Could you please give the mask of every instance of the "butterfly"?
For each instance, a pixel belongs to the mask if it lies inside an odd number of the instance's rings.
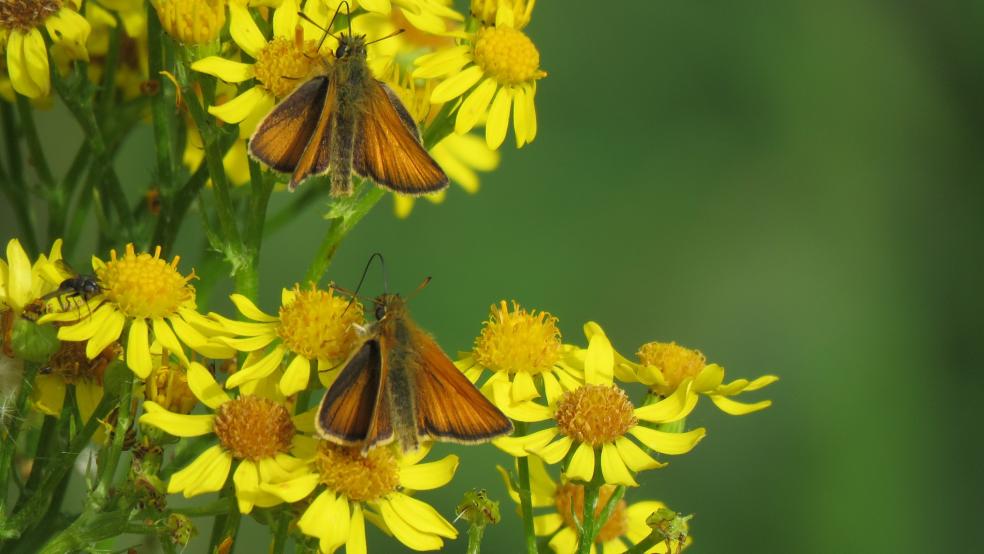
[[[325,63],[324,72],[311,78],[296,88],[261,121],[248,143],[251,156],[275,170],[291,174],[289,189],[293,190],[310,176],[329,173],[333,196],[343,196],[352,194],[352,172],[399,193],[417,195],[439,191],[448,186],[448,177],[422,145],[420,133],[414,120],[392,88],[374,77],[367,63],[366,36],[351,34],[332,35],[326,28],[325,33],[339,40],[333,63]]]
[[[383,294],[374,300],[376,321],[368,326],[365,339],[347,361],[321,401],[316,416],[316,427],[319,435],[328,441],[347,446],[359,446],[364,455],[374,448],[396,441],[407,452],[416,450],[421,442],[429,440],[468,444],[480,443],[513,432],[512,422],[464,376],[428,333],[418,327],[409,316],[404,299],[395,294]]]

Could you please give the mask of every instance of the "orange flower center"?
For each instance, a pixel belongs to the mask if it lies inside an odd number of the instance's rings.
[[[1,0],[0,5],[0,29],[8,29],[25,31],[42,25],[48,18],[61,10],[62,0]]]
[[[695,378],[706,365],[706,358],[701,352],[683,347],[673,342],[667,343],[651,342],[642,346],[636,354],[642,364],[658,368],[666,381],[666,386],[656,386],[655,392],[665,396],[673,393],[685,379]]]
[[[564,434],[579,442],[595,446],[609,443],[622,436],[638,422],[634,414],[634,407],[624,391],[615,385],[584,385],[573,391],[566,392],[558,402],[555,415],[559,430]]]
[[[399,485],[399,462],[392,449],[387,447],[372,449],[366,457],[361,455],[359,448],[343,447],[323,440],[319,446],[315,462],[322,482],[332,490],[354,501],[371,501],[382,497],[396,490]]]
[[[584,486],[566,482],[558,488],[555,497],[555,506],[567,526],[572,529],[577,529],[571,513],[576,513],[579,521],[583,522],[584,512]],[[596,543],[603,543],[624,535],[628,529],[628,523],[626,513],[626,504],[625,500],[619,500],[611,514],[600,530],[596,538]],[[606,484],[601,487],[595,512],[595,517],[599,517],[616,487]]]
[[[254,461],[275,456],[288,450],[295,432],[295,427],[289,413],[285,407],[268,399],[255,396],[243,396],[220,405],[216,413],[213,429],[222,446],[236,458]]]

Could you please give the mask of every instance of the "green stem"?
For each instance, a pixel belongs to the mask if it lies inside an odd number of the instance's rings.
[[[483,538],[486,526],[484,525],[470,525],[468,531],[468,542],[466,552],[466,554],[480,554],[480,550],[481,542]]]
[[[109,46],[103,64],[104,69],[96,112],[99,119],[103,120],[108,113],[116,96],[116,75],[119,63],[122,38],[124,31],[124,25],[117,12],[111,12],[117,24],[110,31]]]
[[[33,116],[33,109],[27,97],[17,94],[16,99],[17,108],[23,134],[26,141],[31,163],[45,187],[50,190],[56,183],[44,152]]]
[[[281,513],[276,516],[276,526],[274,530],[273,538],[270,550],[270,554],[282,554],[285,550],[287,542],[290,519],[289,514]]]
[[[604,478],[600,466],[600,455],[596,450],[595,455],[595,464],[594,473],[590,482],[584,485],[584,493],[583,520],[582,526],[583,531],[579,538],[577,554],[589,554],[596,538],[598,529],[596,513],[600,489],[604,482]]]
[[[341,242],[358,222],[369,213],[374,206],[384,197],[386,191],[366,180],[363,187],[367,189],[362,195],[351,200],[343,199],[336,199],[336,205],[341,202],[350,202],[350,205],[345,208],[338,217],[332,219],[329,229],[307,271],[304,282],[318,283],[327,270]]]
[[[663,537],[654,529],[650,534],[641,541],[630,548],[624,554],[642,554],[647,552],[661,542],[663,542]]]
[[[27,404],[38,368],[37,364],[25,363],[24,372],[15,403],[15,410],[6,424],[6,435],[0,443],[0,521],[6,516],[6,500],[10,477],[12,470],[12,463],[17,446],[22,423],[26,414]]]
[[[255,301],[258,293],[259,279],[258,269],[267,210],[274,183],[274,179],[269,175],[264,175],[258,163],[250,157],[249,162],[251,194],[249,198],[249,207],[244,248],[245,263],[242,269],[236,276],[236,288],[238,292]]]
[[[35,494],[12,517],[0,522],[0,540],[16,538],[39,521],[46,512],[54,493],[72,467],[75,460],[91,439],[105,417],[117,402],[117,397],[108,390],[84,426],[71,442],[67,450],[60,453],[50,465],[50,469]]]
[[[527,554],[537,554],[537,549],[533,514],[531,480],[528,457],[517,457],[518,475],[517,491],[520,497],[521,513],[523,521],[525,545]],[[522,436],[528,433],[526,422],[515,422],[516,436]]]
[[[172,511],[186,516],[191,518],[200,517],[208,517],[220,515],[226,515],[237,509],[237,505],[233,498],[229,497],[225,497],[204,505],[175,508]]]
[[[103,465],[100,469],[99,484],[91,496],[92,507],[97,511],[102,511],[106,507],[110,494],[110,490],[120,459],[128,430],[132,421],[132,395],[134,374],[129,371],[125,371],[120,386],[117,419],[111,443],[106,452],[106,457]]]
[[[219,548],[224,542],[231,541],[229,548],[223,551],[232,552],[241,519],[241,515],[237,507],[232,508],[234,509],[216,516],[213,523],[208,552],[213,553],[219,552]],[[231,479],[226,484],[221,494],[223,498],[233,501],[235,493]]]
[[[16,121],[12,106],[5,102],[0,101],[0,119],[2,123],[10,181],[4,183],[3,190],[14,210],[28,251],[32,255],[38,252],[38,242],[35,230],[35,217],[29,202],[29,196],[25,193],[26,187],[23,174],[23,167]]]
[[[165,88],[169,83],[161,74],[164,64],[166,36],[163,31],[155,8],[149,1],[146,5],[148,24],[148,41],[149,75],[159,83],[158,93],[151,98],[151,106],[157,167],[157,176],[159,180],[163,206],[162,211],[162,218],[166,218],[167,207],[173,183],[173,171],[171,129],[171,121],[174,117],[173,109],[168,110],[168,97],[165,93]]]

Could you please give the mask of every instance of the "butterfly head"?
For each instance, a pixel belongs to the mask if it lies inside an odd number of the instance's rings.
[[[382,321],[387,318],[399,313],[403,311],[405,306],[405,300],[398,294],[383,294],[374,299],[375,309],[374,315],[378,321]]]
[[[335,55],[336,59],[342,59],[347,57],[366,58],[366,41],[364,35],[343,34],[339,35],[339,44],[336,50]]]

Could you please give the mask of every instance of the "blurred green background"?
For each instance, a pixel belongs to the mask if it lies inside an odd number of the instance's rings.
[[[448,352],[468,349],[492,302],[509,298],[558,315],[567,342],[580,342],[582,322],[598,320],[627,356],[646,340],[673,340],[700,349],[727,368],[729,379],[777,373],[782,380],[750,399],[773,398],[773,408],[750,416],[729,418],[704,401],[689,422],[709,428],[708,437],[694,452],[642,477],[643,486],[628,492],[628,501],[656,498],[694,514],[695,553],[958,552],[979,547],[981,441],[973,413],[982,392],[981,353],[984,112],[984,4],[967,2],[799,1],[761,0],[744,2],[539,2],[529,29],[550,75],[538,89],[539,137],[520,152],[507,139],[501,170],[484,177],[482,191],[472,198],[455,188],[442,206],[419,202],[409,220],[395,220],[388,199],[344,242],[328,277],[353,286],[370,252],[384,252],[392,288],[409,292],[427,274],[435,280],[412,305],[417,321],[435,334]],[[264,245],[261,306],[275,310],[280,288],[300,279],[325,227],[321,200]],[[448,515],[465,489],[481,484],[504,503],[504,522],[489,532],[485,552],[517,552],[521,530],[493,466],[507,460],[486,447],[468,449],[452,486],[422,496]],[[146,183],[153,164],[149,131],[136,135],[121,157],[121,173],[136,184]],[[67,115],[56,109],[40,116],[46,139],[73,152],[80,135]],[[190,269],[197,262],[198,232],[192,217],[182,239]],[[369,547],[387,552],[396,544],[374,532]],[[16,231],[3,211],[3,241]],[[448,545],[450,552],[463,552],[464,538]],[[380,290],[377,277],[366,290]]]

